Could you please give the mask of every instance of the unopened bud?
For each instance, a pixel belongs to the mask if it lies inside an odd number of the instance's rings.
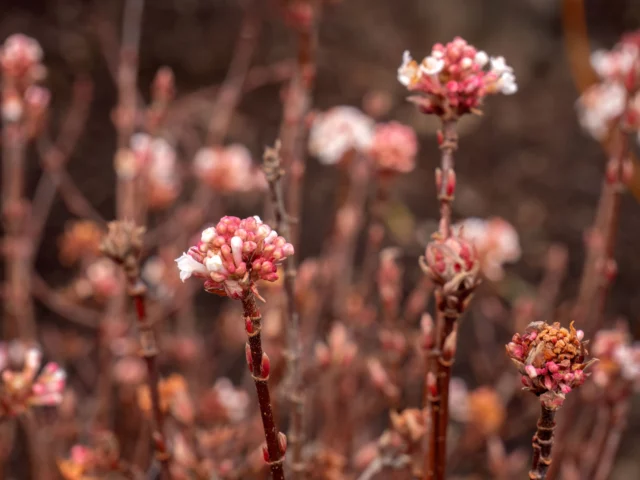
[[[443,130],[438,130],[437,133],[437,139],[438,145],[442,145],[444,141],[444,135],[442,131]]]
[[[456,186],[456,175],[454,170],[448,170],[447,172],[446,189],[446,195],[450,197],[454,194]]]
[[[266,353],[263,352],[262,356],[261,367],[261,377],[266,380],[269,376],[270,372],[270,362],[269,358]]]
[[[266,444],[263,444],[262,447],[263,458],[266,463],[270,463],[270,458],[268,450]]]
[[[250,372],[253,373],[253,366],[251,349],[249,344],[247,343],[245,346],[245,352],[247,364]]]
[[[440,168],[436,168],[435,173],[435,184],[437,192],[440,192],[442,188],[442,171]]]
[[[287,439],[286,435],[282,432],[278,432],[278,443],[280,448],[280,452],[284,455],[286,451],[287,447]]]
[[[434,344],[434,340],[433,335],[434,324],[432,316],[428,313],[424,313],[421,319],[422,339],[422,347],[427,350],[432,348]]]
[[[605,176],[607,183],[612,184],[617,183],[620,179],[620,161],[616,159],[613,159],[606,163]]]
[[[456,351],[457,335],[457,331],[455,328],[446,338],[444,342],[443,349],[443,358],[447,361],[452,360],[455,355]]]
[[[247,334],[251,335],[254,332],[253,323],[250,317],[245,317],[245,327]]]
[[[430,397],[433,398],[437,397],[439,393],[438,390],[436,378],[435,374],[432,372],[428,372],[427,375],[426,379],[426,383],[427,391]]]

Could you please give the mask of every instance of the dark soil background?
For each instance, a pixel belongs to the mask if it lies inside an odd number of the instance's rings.
[[[575,291],[584,258],[583,233],[592,221],[599,193],[605,158],[600,146],[579,129],[574,107],[578,93],[571,77],[564,47],[560,3],[556,0],[344,0],[326,10],[321,26],[315,106],[321,109],[342,104],[360,106],[368,92],[388,92],[394,103],[386,116],[414,126],[421,142],[418,170],[399,181],[395,195],[405,203],[420,224],[431,221],[437,213],[432,176],[438,157],[435,139],[436,123],[418,114],[404,99],[405,92],[396,79],[396,69],[406,48],[420,59],[435,41],[447,42],[458,34],[490,54],[503,55],[515,70],[520,91],[515,96],[490,98],[483,118],[467,119],[461,126],[461,145],[457,159],[460,194],[454,209],[456,217],[501,215],[515,225],[520,234],[524,257],[511,271],[534,284],[541,277],[544,254],[550,243],[559,242],[569,246],[570,262],[562,298],[569,299]],[[95,98],[84,135],[68,166],[72,177],[106,219],[114,214],[112,158],[116,139],[109,113],[116,100],[115,86],[96,33],[99,24],[111,24],[117,40],[122,1],[104,0],[93,2],[74,0],[0,0],[0,40],[17,31],[35,37],[43,46],[49,74],[47,85],[53,92],[53,130],[69,99],[72,81],[78,73],[88,73],[94,82]],[[147,0],[141,40],[139,87],[145,96],[157,68],[168,64],[176,74],[178,97],[222,82],[243,13],[235,0]],[[624,197],[617,253],[619,272],[608,305],[608,315],[628,317],[638,338],[640,308],[637,281],[640,277],[638,200],[629,195]],[[281,115],[280,84],[260,88],[244,98],[232,123],[228,140],[244,142],[258,159],[264,146],[276,139]],[[635,0],[586,0],[592,48],[611,47],[622,33],[640,27],[640,3]],[[311,158],[304,215],[315,220],[304,224],[302,257],[317,254],[330,219],[326,198],[335,194],[335,175]],[[265,65],[294,56],[293,38],[279,18],[268,14],[254,65]],[[38,260],[38,269],[52,282],[66,277],[57,260],[55,241],[70,216],[59,202],[48,224],[45,243]],[[203,92],[192,107],[191,121],[205,123],[213,95]],[[637,414],[628,429],[622,455],[629,456],[640,438],[640,419]],[[34,156],[29,183],[34,186],[40,172]],[[615,478],[638,478],[638,458],[628,460],[637,470]]]

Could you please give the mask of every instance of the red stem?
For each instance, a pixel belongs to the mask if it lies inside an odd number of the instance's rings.
[[[170,479],[169,459],[170,459],[164,434],[164,416],[160,408],[159,381],[159,372],[156,360],[158,353],[156,334],[147,318],[145,299],[145,288],[140,284],[135,286],[139,293],[133,296],[138,324],[138,330],[140,339],[141,353],[147,368],[147,382],[150,393],[154,423],[154,430],[152,434],[152,438],[157,457],[161,464],[163,478]]]
[[[264,355],[261,338],[261,327],[262,317],[257,305],[255,297],[251,291],[247,290],[242,297],[242,301],[245,323],[247,327],[248,343],[250,351],[252,375],[257,393],[269,459],[269,464],[273,480],[284,480],[284,453],[281,449],[279,442],[279,432],[276,425],[273,412],[268,384],[268,372],[263,372],[263,359]]]

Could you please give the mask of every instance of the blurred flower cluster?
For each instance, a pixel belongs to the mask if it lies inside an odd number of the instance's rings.
[[[593,381],[604,389],[609,389],[620,382],[635,388],[640,387],[640,343],[633,343],[629,331],[621,323],[617,328],[602,330],[596,333],[592,347],[592,353],[600,360],[593,366]]]
[[[34,39],[21,34],[15,34],[8,37],[0,48],[0,70],[3,79],[2,92],[2,104],[1,111],[3,121],[10,123],[17,123],[26,120],[27,130],[30,136],[34,135],[41,124],[49,104],[51,96],[49,90],[38,85],[46,76],[46,70],[42,63],[43,53],[39,43]]]
[[[217,192],[223,194],[230,194],[246,192],[255,190],[262,191],[266,190],[267,184],[264,174],[261,169],[254,166],[251,154],[247,148],[240,144],[232,144],[225,147],[206,147],[199,150],[196,154],[193,161],[195,173],[204,183]]]
[[[615,124],[619,124],[623,128],[630,131],[637,132],[640,128],[640,94],[637,90],[640,86],[640,34],[636,33],[624,36],[610,51],[602,50],[596,50],[591,56],[591,65],[601,80],[586,90],[579,99],[577,103],[578,117],[583,128],[597,140],[605,139]]]
[[[480,268],[485,277],[493,281],[500,281],[504,276],[504,264],[519,261],[521,251],[518,234],[514,227],[504,219],[497,217],[488,219],[472,218],[465,219],[456,226],[459,235],[474,244],[480,264]]]
[[[42,353],[38,348],[27,346],[18,341],[7,344],[0,344],[0,368],[1,376],[0,397],[0,417],[12,417],[22,414],[30,408],[36,406],[55,406],[61,403],[66,380],[66,373],[56,362],[48,362],[41,371],[42,361]],[[22,365],[20,369],[13,369],[12,364]]]

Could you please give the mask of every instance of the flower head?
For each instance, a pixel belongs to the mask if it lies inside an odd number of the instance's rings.
[[[43,53],[39,43],[34,39],[22,34],[15,34],[8,37],[0,48],[0,68],[3,74],[21,83],[30,83],[41,78],[43,73],[43,68],[41,64]]]
[[[194,168],[197,175],[209,186],[218,192],[226,194],[246,192],[254,190],[265,190],[267,186],[263,171],[254,166],[250,152],[245,146],[238,144],[233,144],[226,147],[208,147],[200,149],[194,158]]]
[[[210,292],[222,294],[239,300],[246,290],[255,290],[255,281],[262,280],[273,282],[278,279],[277,266],[287,257],[293,255],[295,249],[258,217],[250,217],[242,220],[236,217],[225,216],[215,227],[206,228],[202,233],[201,241],[176,260],[183,281],[192,276],[206,278],[205,289]]]
[[[599,361],[593,368],[593,381],[603,388],[609,389],[616,384],[629,385],[636,387],[640,387],[640,343],[633,344],[629,333],[626,327],[619,325],[616,329],[600,330],[595,336],[592,350],[594,355],[598,357]]]
[[[3,361],[1,377],[0,400],[0,416],[16,416],[21,414],[31,407],[36,406],[55,406],[61,403],[66,380],[66,373],[57,363],[51,362],[47,363],[42,370],[38,373],[41,367],[42,355],[39,349],[33,347],[19,350],[23,356],[23,365],[22,370],[18,371],[7,368],[7,361]],[[1,345],[0,350],[7,352],[7,346]],[[7,353],[0,355],[6,359]]]
[[[409,98],[420,108],[423,113],[454,117],[475,112],[481,105],[485,95],[499,93],[509,95],[517,92],[517,85],[513,70],[505,61],[503,57],[489,57],[485,52],[479,51],[460,37],[456,37],[453,41],[445,45],[437,44],[433,47],[431,53],[418,64],[406,50],[403,55],[403,61],[398,70],[398,80],[410,91],[420,95]]]
[[[330,165],[340,162],[346,154],[352,151],[359,152],[365,152],[371,147],[374,137],[374,121],[369,117],[356,108],[347,106],[338,106],[330,109],[323,113],[316,115],[310,131],[309,150],[315,156],[324,164]]]
[[[486,220],[478,218],[469,218],[461,222],[456,227],[460,235],[475,245],[482,273],[490,280],[497,281],[504,277],[503,264],[516,262],[520,258],[521,252],[518,234],[514,227],[504,219],[497,217]]]
[[[578,118],[582,127],[597,140],[602,140],[608,133],[615,121],[621,118],[627,108],[628,96],[626,89],[622,84],[614,82],[604,82],[593,85],[582,94],[577,103]]]
[[[558,323],[550,325],[544,322],[533,322],[527,328],[523,335],[515,334],[510,343],[506,345],[506,351],[522,375],[522,381],[524,388],[536,394],[551,405],[561,406],[566,394],[583,383],[587,375],[584,371],[596,360],[584,361],[587,354],[586,342],[583,342],[584,332],[574,329],[573,322],[567,330]]]
[[[410,127],[406,126],[394,121],[376,125],[373,140],[370,151],[371,156],[379,170],[385,172],[398,172],[407,173],[413,170],[415,166],[415,159],[418,148],[417,138],[414,130]]]

